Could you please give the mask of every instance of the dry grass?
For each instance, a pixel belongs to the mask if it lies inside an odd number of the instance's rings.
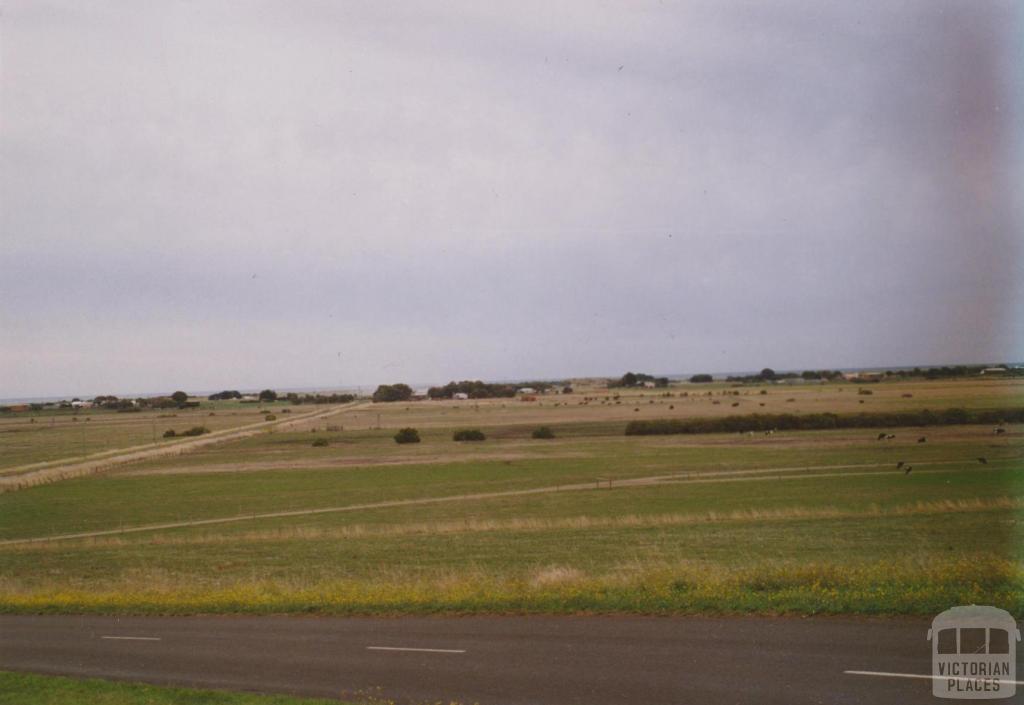
[[[0,493],[20,490],[69,479],[102,473],[126,465],[163,456],[177,456],[221,443],[243,439],[267,431],[272,428],[291,429],[338,413],[338,408],[318,409],[278,421],[264,421],[216,432],[193,439],[179,440],[156,446],[151,444],[99,452],[78,461],[67,463],[63,461],[38,463],[28,466],[9,468],[0,477]]]
[[[578,390],[575,394],[542,396],[535,402],[501,399],[376,404],[363,414],[354,416],[354,428],[375,426],[378,413],[384,429],[408,425],[424,428],[441,428],[498,423],[513,425],[632,421],[636,419],[712,417],[743,413],[796,413],[886,411],[949,407],[998,408],[1019,404],[1024,395],[1024,379],[930,381],[917,380],[870,385],[872,396],[858,396],[856,385],[846,383],[761,385],[733,388],[726,384],[673,386],[667,390],[605,389]],[[619,404],[612,398],[620,394]]]
[[[1012,496],[986,499],[955,499],[915,503],[885,508],[875,505],[862,509],[842,509],[834,507],[758,509],[684,514],[680,513],[645,515],[632,514],[607,517],[582,516],[551,518],[472,519],[384,525],[357,525],[327,528],[313,527],[288,527],[223,534],[208,533],[188,535],[158,534],[142,540],[119,537],[94,537],[61,542],[40,542],[0,545],[0,551],[24,551],[105,548],[136,545],[171,546],[192,546],[238,544],[254,542],[304,540],[317,541],[424,535],[435,536],[485,532],[538,532],[558,530],[621,528],[647,528],[702,525],[731,522],[775,522],[922,516],[1024,509],[1024,499]]]
[[[898,561],[805,563],[770,561],[738,568],[697,562],[665,563],[633,561],[593,575],[567,565],[550,565],[512,574],[494,574],[468,567],[459,570],[417,571],[386,569],[371,578],[311,582],[302,578],[219,582],[212,576],[183,582],[179,576],[140,570],[109,585],[29,587],[0,577],[0,612],[125,613],[195,614],[200,613],[321,613],[325,614],[494,613],[639,613],[656,614],[703,612],[933,614],[953,604],[992,604],[1019,616],[1024,613],[1024,565],[992,555],[979,554],[964,558],[944,560],[926,556]]]

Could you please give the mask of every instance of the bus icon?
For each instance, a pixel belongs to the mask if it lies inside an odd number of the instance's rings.
[[[943,612],[934,618],[927,637],[932,643],[932,671],[933,695],[942,698],[967,699],[996,699],[1013,697],[1016,686],[1016,642],[1022,638],[1014,619],[1007,611],[995,607],[972,605],[954,607]]]

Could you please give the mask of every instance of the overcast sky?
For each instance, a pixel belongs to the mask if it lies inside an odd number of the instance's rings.
[[[1017,2],[549,2],[204,2],[4,2],[1,30],[0,398],[127,392],[318,386],[620,374],[628,369],[661,373],[1023,360],[1024,140],[1024,12]]]

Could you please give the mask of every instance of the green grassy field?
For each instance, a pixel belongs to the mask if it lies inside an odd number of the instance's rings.
[[[426,612],[649,612],[739,611],[930,614],[960,602],[985,602],[1024,614],[1024,558],[1019,527],[1024,516],[1024,427],[1012,426],[1000,437],[983,425],[893,430],[897,438],[878,442],[876,430],[807,431],[764,435],[715,434],[680,437],[625,437],[616,418],[558,419],[555,440],[532,440],[529,433],[553,408],[523,420],[521,407],[491,401],[485,423],[466,423],[479,412],[462,404],[378,405],[337,416],[344,429],[265,434],[206,448],[189,455],[138,462],[115,472],[0,494],[0,540],[26,539],[162,523],[236,518],[240,521],[54,541],[0,544],[0,610],[168,613],[223,612],[421,613]],[[415,419],[419,420],[424,442],[404,447],[391,441],[392,430]],[[480,443],[454,443],[453,428],[483,428],[489,439]],[[429,503],[348,509],[354,505],[429,499]],[[267,512],[344,509],[286,517],[260,517]],[[929,397],[956,398],[955,381],[945,393],[926,382]],[[909,476],[895,466],[899,460],[915,467]],[[315,437],[331,441],[325,449],[311,446]]]
[[[0,671],[0,705],[140,705],[328,705],[340,705],[338,700],[310,699],[273,695],[263,695],[163,687],[131,683],[123,683],[94,679],[77,679],[54,676],[44,676]]]

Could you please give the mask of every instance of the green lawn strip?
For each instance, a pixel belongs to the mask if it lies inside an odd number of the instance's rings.
[[[242,705],[338,705],[338,700],[298,698],[288,696],[239,693],[166,687],[95,679],[82,679],[0,671],[0,705]]]
[[[494,492],[590,481],[597,477],[625,478],[690,471],[721,471],[837,464],[895,464],[900,458],[922,463],[961,459],[976,464],[975,456],[986,453],[994,469],[1020,454],[1018,444],[989,448],[981,443],[922,444],[909,449],[874,445],[838,449],[828,446],[792,449],[743,446],[697,446],[645,443],[645,439],[609,446],[597,456],[517,460],[497,460],[305,470],[274,470],[138,476],[114,475],[76,479],[0,495],[0,538],[32,537],[174,521],[472,493]]]
[[[161,542],[166,537],[214,536],[227,538],[259,532],[287,531],[300,529],[327,530],[355,526],[371,528],[438,522],[564,518],[569,517],[599,518],[632,515],[641,517],[666,514],[829,508],[850,510],[883,509],[944,500],[992,500],[1005,497],[1024,497],[1024,475],[1014,468],[992,469],[970,465],[958,469],[945,467],[943,472],[919,472],[906,476],[901,471],[822,478],[794,478],[780,481],[769,476],[762,480],[727,483],[680,482],[644,487],[615,487],[603,490],[562,492],[298,516],[283,518],[261,518],[250,521],[124,535],[121,539],[127,543]],[[0,546],[0,565],[3,561],[4,548]]]

